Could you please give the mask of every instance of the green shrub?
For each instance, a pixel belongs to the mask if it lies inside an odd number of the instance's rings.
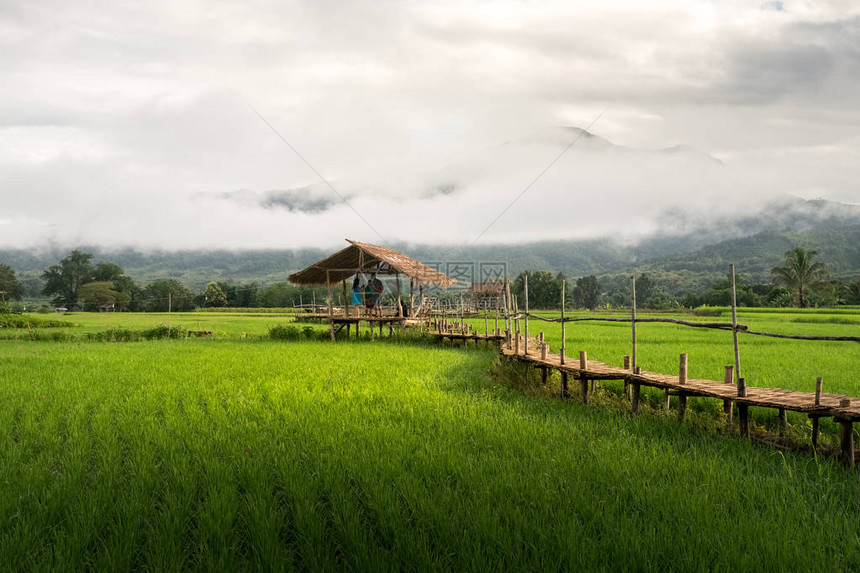
[[[162,325],[157,327],[145,330],[141,332],[142,336],[147,340],[162,339],[170,338],[171,339],[177,339],[185,337],[186,333],[184,328],[177,326],[172,326]]]
[[[297,340],[302,336],[302,332],[297,327],[293,326],[279,325],[269,328],[268,334],[271,339],[278,340]]]

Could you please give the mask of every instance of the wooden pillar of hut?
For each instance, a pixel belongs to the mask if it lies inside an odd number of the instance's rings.
[[[343,307],[345,317],[349,317],[349,306],[350,302],[347,296],[347,286],[346,279],[343,279],[342,283],[343,301],[344,309]]]
[[[414,277],[410,277],[410,291],[409,314],[409,318],[414,318],[415,311],[414,308],[414,285],[415,281]]]
[[[333,295],[332,286],[330,280],[330,271],[326,269],[326,283],[328,295],[328,311],[330,326],[330,333],[332,341],[335,341],[335,336],[333,310]]]
[[[403,320],[403,310],[401,289],[401,285],[400,272],[396,273],[397,297],[397,314],[400,319],[399,323],[400,327],[400,333],[402,336],[404,327]],[[410,285],[411,283],[411,277],[410,279]]]
[[[396,310],[398,318],[403,316],[402,298],[400,272],[395,273],[397,292],[397,297]]]

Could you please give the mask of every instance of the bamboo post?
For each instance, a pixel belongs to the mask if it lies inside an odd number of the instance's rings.
[[[812,442],[813,448],[817,448],[817,444],[819,435],[819,417],[815,416],[812,420]],[[823,378],[818,377],[816,381],[815,398],[815,405],[819,407],[821,395]]]
[[[565,363],[565,347],[566,349],[565,341],[566,337],[565,328],[565,300],[566,280],[563,279],[561,286],[561,339],[560,358],[560,362],[563,366]]]
[[[529,307],[528,274],[524,274],[524,291],[525,303],[524,326],[525,341],[524,344],[524,355],[528,356],[529,348],[529,331],[528,327]]]
[[[582,374],[588,370],[588,363],[586,351],[580,351],[579,354],[580,379],[582,402],[586,405],[588,402],[589,379]]]
[[[342,284],[343,297],[344,305],[344,317],[349,317],[349,308],[350,302],[347,296],[347,288],[346,279],[343,279]]]
[[[330,332],[331,340],[335,342],[335,337],[333,307],[333,295],[332,286],[330,280],[330,271],[326,269],[326,281],[328,301],[328,314],[330,326]]]
[[[541,383],[544,387],[545,386],[547,382],[547,378],[548,368],[546,367],[542,367],[540,368],[541,372]]]
[[[679,385],[681,386],[686,385],[688,369],[688,355],[685,353],[681,353],[679,361]],[[683,422],[686,416],[687,400],[687,395],[680,390],[678,397],[678,413],[679,421]]]
[[[507,277],[505,280],[505,298],[506,320],[506,325],[507,329],[513,331],[511,321],[511,317],[512,301],[510,289],[510,282]]]
[[[561,396],[564,400],[569,398],[568,383],[568,373],[562,370],[561,375]]]
[[[779,408],[778,412],[778,416],[780,429],[780,434],[782,435],[787,431],[788,427],[786,410],[783,408]]]
[[[746,437],[749,437],[750,433],[749,420],[749,406],[744,403],[738,403],[737,406],[741,434]],[[738,397],[745,397],[746,393],[745,390],[745,378],[738,378]]]
[[[728,423],[731,424],[733,419],[733,401],[729,399],[724,399],[723,404],[723,410]],[[724,383],[730,384],[734,383],[734,365],[726,365],[724,369]]]
[[[396,308],[397,316],[402,318],[403,316],[402,294],[400,274],[399,272],[395,274],[397,294],[397,301]]]
[[[461,292],[460,297],[459,307],[460,319],[460,330],[462,333],[462,329],[464,325],[464,307],[463,296]]]
[[[735,267],[732,263],[730,267],[731,293],[732,315],[732,326],[735,362],[735,374],[738,381],[739,391],[740,393],[741,379],[740,359],[739,350],[738,332],[737,323],[737,311],[736,290]],[[744,394],[738,394],[741,395],[745,395],[745,387],[744,389]]]
[[[623,368],[626,370],[631,370],[631,365],[630,356],[626,354],[623,358]],[[630,384],[629,379],[625,378],[624,383],[624,393],[625,397],[629,397],[629,388]]]
[[[546,342],[542,342],[541,347],[541,359],[545,361],[546,360],[547,360],[548,349],[548,345]]]
[[[415,280],[414,277],[410,277],[410,292],[409,315],[410,318],[414,318],[414,284]]]
[[[853,425],[852,421],[845,419],[839,419],[840,429],[840,440],[841,458],[844,465],[850,468],[854,466],[855,461],[853,431]],[[840,400],[839,406],[844,409],[850,407],[851,403],[850,399],[845,398]]]
[[[485,306],[484,310],[485,328],[485,336],[489,337],[489,329],[488,314],[488,310]]]
[[[638,414],[639,405],[640,401],[640,383],[637,381],[632,381],[631,385],[632,389],[631,394],[631,414]],[[641,372],[641,368],[637,366],[633,366],[633,373],[638,376]]]
[[[631,303],[632,325],[632,364],[635,371],[637,364],[637,344],[636,321],[636,298],[635,275],[631,277]]]

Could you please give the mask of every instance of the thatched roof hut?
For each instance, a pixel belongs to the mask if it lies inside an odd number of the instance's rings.
[[[318,286],[332,286],[359,272],[396,275],[402,274],[416,280],[419,285],[434,285],[446,288],[456,283],[456,279],[417,261],[393,249],[346,239],[349,246],[306,268],[289,276],[289,281],[297,285]]]

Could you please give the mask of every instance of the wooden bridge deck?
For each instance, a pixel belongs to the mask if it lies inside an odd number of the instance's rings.
[[[579,358],[566,357],[565,364],[561,364],[561,356],[556,353],[547,352],[544,359],[535,339],[530,339],[528,355],[524,353],[525,339],[520,337],[519,353],[503,344],[500,353],[535,365],[569,373],[576,379],[601,380],[621,380],[646,386],[678,392],[691,396],[717,398],[751,406],[774,408],[821,416],[831,416],[853,421],[860,421],[860,399],[838,394],[822,393],[817,405],[815,393],[773,388],[747,386],[745,396],[739,396],[736,384],[712,380],[687,378],[682,384],[679,376],[641,370],[637,375],[631,370],[588,359],[585,369],[581,368]],[[840,407],[840,402],[847,398],[854,404],[846,408]]]
[[[728,414],[732,411],[732,403],[737,404],[741,418],[742,431],[748,432],[747,410],[749,406],[778,409],[784,424],[784,411],[792,411],[804,414],[813,419],[813,446],[817,443],[819,417],[833,417],[840,426],[841,457],[846,465],[854,466],[853,422],[860,421],[860,399],[838,394],[820,393],[816,402],[816,393],[773,388],[747,386],[743,396],[739,396],[738,387],[730,382],[687,378],[682,381],[680,376],[613,366],[599,361],[586,359],[583,367],[579,358],[566,357],[563,364],[561,354],[550,352],[541,347],[539,339],[529,338],[528,347],[522,335],[509,341],[507,333],[502,334],[497,330],[490,334],[479,334],[466,327],[444,324],[430,333],[442,339],[463,340],[486,340],[500,341],[501,355],[527,363],[544,371],[556,370],[562,373],[563,394],[567,392],[567,376],[580,380],[582,384],[583,400],[587,402],[588,380],[621,380],[633,386],[633,411],[637,412],[639,387],[646,386],[662,389],[679,397],[679,415],[683,420],[687,397],[703,397],[723,400]]]

